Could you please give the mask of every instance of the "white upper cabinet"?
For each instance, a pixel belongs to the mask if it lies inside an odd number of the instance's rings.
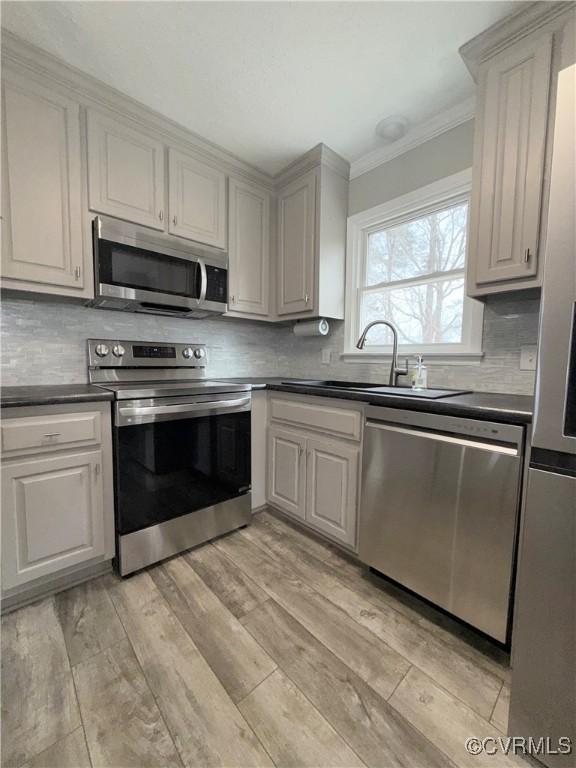
[[[222,249],[226,248],[226,177],[224,173],[184,153],[169,149],[169,233]]]
[[[281,320],[287,315],[292,319],[315,317],[343,319],[344,314],[346,228],[347,223],[349,163],[323,144],[319,144],[281,174],[278,180],[277,237],[277,313]]]
[[[478,114],[476,128],[474,177],[471,208],[470,250],[471,278],[470,293],[479,286],[496,282],[521,280],[536,275],[538,269],[539,235],[548,114],[552,35],[546,34],[523,41],[495,56],[482,65],[479,74]]]
[[[161,230],[165,229],[164,147],[162,143],[122,123],[92,110],[88,110],[88,161],[89,207],[93,211]]]
[[[270,307],[270,228],[271,196],[268,191],[251,183],[230,177],[229,184],[229,314],[237,313],[268,316]]]
[[[278,198],[278,315],[286,315],[311,311],[314,286],[316,219],[316,196],[317,174],[313,170],[291,182],[280,191]]]
[[[3,186],[2,274],[3,286],[81,296],[85,285],[89,284],[83,270],[84,252],[81,207],[81,166],[79,104],[34,81],[4,72],[2,153],[3,157]]]

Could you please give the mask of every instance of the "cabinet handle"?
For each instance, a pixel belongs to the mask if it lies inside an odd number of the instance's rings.
[[[304,454],[305,450],[303,446],[299,446],[299,455],[301,458]]]
[[[305,304],[308,304],[309,302],[309,294],[305,294]]]
[[[160,221],[163,221],[164,217],[164,215],[163,210],[160,210],[158,216]]]
[[[174,215],[172,220],[174,225],[177,225],[177,217],[178,216]]]
[[[74,270],[74,274],[75,280],[79,280],[81,275],[81,271],[80,267],[76,266]]]
[[[235,296],[233,295],[231,295],[230,298],[232,304],[236,303],[235,302]]]
[[[524,263],[528,263],[531,257],[531,253],[529,248],[526,248],[524,254]]]
[[[96,464],[95,467],[95,477],[99,477],[101,469],[100,464]]]
[[[54,438],[60,436],[61,433],[57,432],[53,432],[55,433],[46,433],[42,436],[49,439]]]

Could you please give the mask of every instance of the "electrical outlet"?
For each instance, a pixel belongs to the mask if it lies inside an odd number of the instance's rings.
[[[531,371],[536,371],[537,353],[537,345],[530,345],[528,346],[522,346],[520,350],[520,370]]]
[[[321,352],[321,364],[325,365],[329,365],[331,361],[331,349],[329,348],[323,348]]]

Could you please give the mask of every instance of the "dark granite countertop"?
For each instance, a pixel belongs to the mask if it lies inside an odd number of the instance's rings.
[[[313,387],[292,383],[290,379],[279,377],[231,377],[218,380],[251,384],[254,390],[264,389],[355,401],[395,408],[482,419],[515,424],[528,424],[532,422],[533,408],[533,397],[501,393],[476,392],[435,400],[430,400],[360,391]],[[0,404],[3,408],[9,407],[77,403],[96,401],[111,401],[114,394],[96,386],[85,384],[68,385],[43,385],[6,387],[2,388]]]
[[[0,394],[0,404],[1,408],[13,407],[80,403],[98,401],[113,401],[113,393],[96,386],[85,384],[74,384],[72,385],[50,385],[16,386],[2,387]]]
[[[357,401],[389,407],[487,420],[503,423],[520,424],[530,424],[533,416],[533,397],[513,394],[478,392],[434,400],[371,393],[367,391],[357,391],[312,387],[301,384],[290,383],[290,379],[276,377],[262,378],[253,378],[246,377],[226,380],[252,384],[254,389],[267,389],[271,390]]]

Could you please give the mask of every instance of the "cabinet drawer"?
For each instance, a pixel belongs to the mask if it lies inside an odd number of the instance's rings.
[[[89,444],[99,444],[101,440],[101,414],[97,412],[85,412],[74,414],[61,414],[37,416],[9,419],[4,421],[1,428],[2,444],[2,453],[63,446],[83,446]]]
[[[275,398],[271,400],[270,413],[271,419],[278,420],[289,423],[297,424],[308,429],[317,430],[334,435],[359,441],[361,436],[362,416],[360,411],[343,409],[343,408],[326,405]]]

